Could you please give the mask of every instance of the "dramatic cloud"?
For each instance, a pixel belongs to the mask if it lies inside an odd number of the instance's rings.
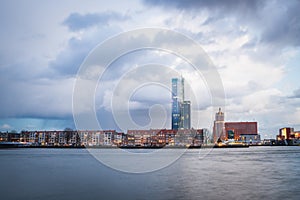
[[[300,1],[294,1],[292,0],[283,5],[278,6],[278,5],[270,3],[265,6],[265,7],[261,9],[261,16],[263,17],[260,25],[261,28],[265,27],[262,34],[261,38],[262,42],[266,42],[270,44],[285,46],[300,46],[300,40],[299,36],[300,32],[300,12],[299,14]]]
[[[67,26],[71,31],[79,31],[79,30],[88,28],[94,26],[98,26],[109,25],[109,23],[113,23],[115,21],[121,21],[129,19],[129,17],[120,14],[115,12],[106,12],[102,13],[89,13],[85,14],[75,13],[71,13],[68,18],[64,20],[63,24]]]
[[[293,96],[290,98],[300,98],[300,88],[299,88],[295,90],[294,89]]]
[[[109,37],[118,33],[121,32],[121,28],[117,26],[110,26],[108,27],[101,27],[101,29],[92,30],[88,32],[83,33],[79,35],[74,36],[68,40],[68,42],[64,50],[59,53],[56,58],[49,63],[50,68],[54,69],[57,73],[64,75],[75,75],[77,72],[80,66],[88,55],[98,44],[102,42]]]
[[[3,94],[0,101],[1,105],[0,110],[0,117],[4,118],[7,117],[27,117],[58,118],[71,117],[72,107],[72,91],[74,79],[71,78],[67,79],[53,79],[49,80],[45,79],[24,82],[22,81],[15,81],[6,86],[5,88],[1,87],[1,93]],[[5,84],[5,82],[0,81],[1,85]]]
[[[233,18],[238,23],[243,26],[247,26],[250,31],[258,37],[253,39],[259,42],[267,43],[273,45],[288,46],[286,45],[296,46],[300,46],[300,40],[298,36],[300,33],[300,14],[298,10],[300,2],[296,0],[292,0],[282,4],[278,1],[266,1],[260,0],[246,1],[224,0],[226,1],[212,0],[214,1],[206,0],[202,1],[192,0],[185,1],[175,0],[176,1],[169,0],[165,1],[161,0],[146,0],[145,3],[152,6],[161,6],[165,9],[174,9],[186,11],[186,13],[195,16],[202,12],[209,13],[203,25],[208,25],[223,19]]]
[[[240,11],[241,9],[250,11],[255,12],[260,5],[264,1],[259,1],[255,0],[251,1],[235,0],[226,0],[222,1],[218,0],[205,0],[201,1],[195,0],[188,0],[184,1],[176,0],[145,0],[144,2],[147,4],[155,6],[163,6],[166,8],[172,7],[181,10],[193,10],[197,11],[201,9],[206,9],[221,11],[225,14],[228,14],[234,12]]]

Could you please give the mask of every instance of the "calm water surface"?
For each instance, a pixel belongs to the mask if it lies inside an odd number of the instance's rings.
[[[203,158],[199,159],[199,152],[201,156],[203,150],[188,150],[181,158],[171,165],[161,170],[149,173],[139,174],[133,174],[117,171],[105,166],[98,161],[84,149],[0,149],[0,199],[41,199],[45,200],[70,199],[188,199],[294,199],[300,199],[300,147],[251,147],[242,149],[214,149]]]

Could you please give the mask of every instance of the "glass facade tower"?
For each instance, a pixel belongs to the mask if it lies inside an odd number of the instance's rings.
[[[190,129],[191,125],[190,120],[190,101],[184,101],[184,80],[181,76],[181,78],[172,78],[172,128],[173,130],[184,129]]]
[[[186,129],[190,129],[191,127],[191,123],[190,114],[191,110],[190,105],[190,101],[184,101],[182,106],[181,119],[181,128]]]

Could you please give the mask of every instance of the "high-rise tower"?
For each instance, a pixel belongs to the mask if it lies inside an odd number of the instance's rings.
[[[181,113],[181,125],[180,127],[184,129],[190,129],[191,127],[191,117],[190,119],[191,114],[191,110],[190,106],[191,102],[189,101],[183,101]]]
[[[218,109],[220,110],[216,113],[215,118],[213,130],[213,139],[215,143],[216,141],[217,143],[218,139],[224,140],[225,138],[225,127],[224,114],[221,110],[221,108]]]
[[[181,106],[182,98],[181,94],[182,82],[177,78],[172,78],[172,129],[174,130],[178,130],[180,126],[180,118]]]
[[[181,76],[181,78],[172,78],[172,128],[173,130],[184,129],[190,129],[191,125],[190,118],[190,101],[184,101],[184,80]]]

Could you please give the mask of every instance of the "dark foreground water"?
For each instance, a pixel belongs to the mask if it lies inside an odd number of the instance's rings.
[[[6,200],[11,199],[36,199],[41,200],[74,199],[252,199],[300,199],[300,147],[252,147],[241,149],[214,149],[202,159],[199,159],[199,150],[188,150],[181,158],[171,165],[161,170],[149,173],[139,174],[133,174],[117,171],[105,166],[98,161],[84,149],[18,149],[0,150],[0,199]]]

